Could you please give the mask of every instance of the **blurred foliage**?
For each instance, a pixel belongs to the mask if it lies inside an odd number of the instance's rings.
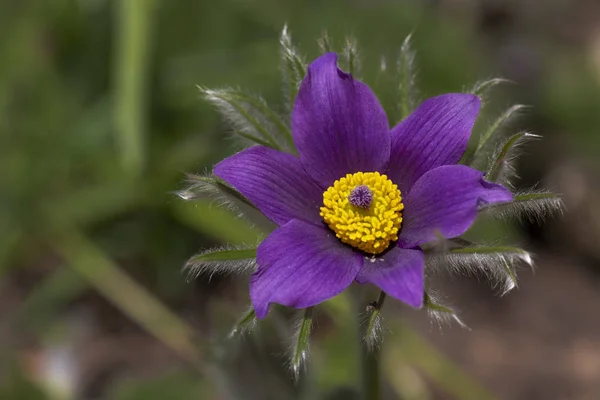
[[[120,400],[134,400],[159,399],[171,398],[176,399],[186,399],[211,398],[210,386],[198,379],[197,374],[185,373],[170,373],[155,380],[150,381],[144,380],[137,380],[125,381],[115,388],[110,396],[111,399]]]
[[[272,340],[253,337],[237,345],[217,344],[246,304],[247,289],[217,293],[226,283],[187,283],[180,267],[194,251],[222,242],[255,243],[260,231],[207,201],[184,205],[171,193],[180,188],[185,172],[200,172],[235,149],[216,112],[200,100],[196,85],[208,87],[241,87],[262,94],[270,104],[283,104],[279,78],[278,38],[285,22],[308,61],[318,54],[316,39],[326,30],[335,48],[342,48],[346,34],[355,37],[365,62],[358,75],[375,88],[394,124],[402,112],[390,102],[398,88],[380,76],[380,67],[390,68],[406,34],[412,31],[424,96],[458,90],[492,70],[481,53],[472,24],[448,18],[430,3],[417,1],[265,1],[37,0],[22,2],[4,0],[0,2],[0,225],[0,286],[3,296],[9,297],[11,284],[20,287],[4,321],[11,333],[0,347],[0,398],[43,398],[39,371],[22,363],[23,353],[32,346],[39,349],[71,305],[83,302],[95,291],[177,354],[179,369],[155,367],[154,376],[117,377],[99,392],[116,399],[215,398],[217,390],[231,398],[266,398],[266,392],[285,400],[317,389],[293,386],[288,372],[279,370],[283,339],[289,334],[276,318],[290,318],[285,312],[259,329]],[[569,130],[593,151],[598,151],[598,84],[586,70],[585,61],[577,57],[547,64],[537,96],[541,113],[549,123]],[[356,334],[326,331],[327,320],[337,324],[343,313],[323,317],[324,325],[317,333],[316,384],[324,391],[354,385],[357,366],[348,349]],[[460,397],[471,386],[477,394],[483,390],[464,377],[462,389],[451,389],[457,381],[444,377],[452,367],[443,362],[441,371],[430,366],[439,354],[414,351],[402,354],[406,364],[414,361],[442,387]],[[412,336],[398,351],[408,350],[406,343],[425,346]],[[266,386],[247,391],[256,378]],[[199,296],[211,307],[197,305]],[[64,392],[59,398],[78,397]],[[210,376],[210,384],[197,376]],[[236,366],[240,356],[247,360]]]

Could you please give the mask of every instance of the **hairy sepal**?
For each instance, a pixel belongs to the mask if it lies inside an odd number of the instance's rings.
[[[325,54],[333,51],[331,40],[327,32],[328,31],[323,31],[320,38],[317,41],[320,53]]]
[[[459,318],[455,310],[451,307],[442,303],[436,294],[432,292],[426,293],[424,295],[424,305],[430,317],[437,322],[440,327],[443,325],[449,325],[453,320],[463,328],[469,329],[467,325]]]
[[[524,144],[534,139],[539,139],[541,136],[525,132],[520,132],[507,139],[497,150],[490,161],[486,176],[486,180],[499,183],[508,186],[512,187],[511,181],[518,176],[515,167],[515,163],[522,150]]]
[[[408,35],[403,42],[398,55],[396,66],[398,80],[398,103],[401,120],[407,117],[415,108],[418,101],[417,79],[416,64],[415,66],[416,54],[412,47],[411,39],[412,35]]]
[[[467,93],[473,94],[479,97],[483,105],[487,103],[489,91],[495,87],[502,84],[513,83],[510,80],[502,78],[491,78],[493,79],[484,80],[476,82],[471,88],[466,88],[464,91]]]
[[[481,136],[473,157],[473,162],[468,164],[475,168],[486,166],[484,165],[494,144],[497,144],[501,139],[501,133],[508,124],[514,121],[517,117],[521,115],[523,110],[527,109],[528,107],[524,105],[517,104],[507,109],[498,117],[489,126]]]
[[[501,219],[516,219],[522,222],[527,222],[534,223],[541,225],[548,219],[557,215],[562,215],[564,211],[564,205],[560,195],[549,191],[536,189],[529,190],[516,193],[512,202],[483,207],[482,211],[495,217]]]
[[[224,208],[239,218],[260,229],[265,232],[269,232],[275,229],[276,225],[271,221],[244,196],[224,181],[212,174],[188,174],[186,179],[187,187],[174,193],[185,201],[192,201],[202,199],[214,200],[217,206]]]
[[[203,175],[197,174],[187,174],[186,179],[187,186],[183,189],[174,193],[183,200],[188,201],[204,198],[208,198],[220,200],[223,204],[220,205],[226,206],[231,209],[235,209],[235,205],[229,203],[233,200],[254,208],[251,202],[236,190],[219,178],[212,174],[207,174]]]
[[[355,38],[351,37],[347,37],[343,51],[343,58],[345,62],[347,71],[355,77],[357,77],[360,72],[361,68],[361,61],[359,55],[358,44]]]
[[[295,333],[293,337],[292,345],[291,349],[290,366],[292,372],[295,380],[299,379],[306,366],[310,352],[310,337],[312,329],[313,319],[313,307],[309,307],[304,310],[302,317],[296,324]]]
[[[304,59],[293,45],[291,35],[286,24],[283,29],[280,38],[281,65],[283,78],[283,91],[287,114],[291,115],[292,108],[301,83],[306,74],[307,65]]]
[[[483,276],[491,283],[492,287],[500,287],[500,294],[505,295],[513,289],[517,287],[517,282],[516,269],[519,264],[533,265],[532,257],[530,253],[520,248],[511,246],[492,246],[474,245],[467,247],[453,247],[443,254],[440,254],[435,252],[430,254],[428,268],[433,271],[447,271],[455,274],[477,276]]]
[[[294,149],[289,128],[277,114],[269,108],[265,100],[258,96],[251,95],[232,88],[218,89],[210,89],[198,86],[203,98],[214,105],[231,128],[233,133],[240,139],[245,146],[257,144],[285,151],[293,151]]]
[[[229,339],[236,337],[242,336],[250,332],[255,328],[257,324],[257,318],[254,309],[251,305],[242,315],[231,330],[228,336]]]
[[[227,245],[205,250],[191,257],[186,263],[184,267],[188,274],[188,279],[195,279],[202,275],[206,275],[210,279],[213,275],[250,274],[256,270],[256,247],[248,247]]]

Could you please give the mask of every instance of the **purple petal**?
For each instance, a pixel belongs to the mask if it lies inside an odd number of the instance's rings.
[[[470,94],[447,94],[428,99],[424,102],[408,117],[391,130],[391,151],[387,174],[392,181],[397,184],[402,192],[407,193],[415,182],[426,172],[439,166],[456,164],[460,160],[466,149],[469,138],[480,107],[480,101],[478,97]]]
[[[404,248],[411,248],[434,239],[437,231],[448,239],[461,235],[471,226],[475,219],[480,205],[511,201],[513,197],[510,191],[500,185],[488,182],[483,179],[483,173],[463,165],[449,165],[439,167],[426,173],[414,185],[405,199],[403,221],[399,236],[398,245]]]
[[[356,280],[360,283],[370,282],[376,285],[389,295],[414,307],[421,307],[423,303],[424,293],[424,255],[421,250],[411,249],[406,249],[395,247],[379,257],[369,258],[365,258],[363,267]]]
[[[373,92],[363,83],[353,79],[351,75],[340,70],[337,66],[337,54],[329,53],[318,58],[309,66],[307,75],[302,82],[294,106],[292,116],[292,130],[295,143],[304,167],[310,176],[323,188],[327,188],[336,180],[348,173],[359,172],[382,171],[389,158],[390,144],[389,125],[385,113]]]
[[[300,219],[320,225],[322,224],[319,214],[319,209],[322,203],[322,191],[306,173],[297,157],[262,146],[257,146],[245,150],[230,157],[217,164],[214,169],[214,174],[233,186],[247,198],[270,219],[278,225],[282,225],[293,219]]]
[[[273,302],[296,308],[304,308],[318,304],[340,293],[354,281],[363,263],[362,255],[340,242],[331,231],[297,220],[292,220],[269,235],[259,246],[257,250],[258,270],[252,275],[250,283],[250,297],[258,319],[265,317],[268,311],[269,304]]]

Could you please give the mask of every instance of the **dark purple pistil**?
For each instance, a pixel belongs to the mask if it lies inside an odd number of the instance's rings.
[[[354,188],[351,192],[348,198],[349,202],[353,205],[362,208],[369,208],[371,204],[373,199],[373,195],[371,191],[368,186],[364,185],[359,185]]]

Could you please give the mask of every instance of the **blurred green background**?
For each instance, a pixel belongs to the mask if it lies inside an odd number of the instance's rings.
[[[522,270],[519,290],[503,298],[476,279],[438,279],[441,292],[453,300],[471,331],[456,325],[439,330],[425,315],[389,301],[384,311],[388,326],[383,358],[385,398],[420,399],[600,399],[600,305],[600,180],[600,4],[596,1],[545,0],[332,1],[172,0],[0,0],[0,393],[0,399],[347,399],[357,385],[358,369],[350,311],[336,301],[318,313],[310,367],[306,379],[296,386],[285,366],[286,339],[290,334],[285,313],[260,325],[258,333],[239,341],[222,340],[248,304],[247,277],[215,277],[188,281],[180,267],[198,250],[221,243],[255,243],[261,232],[207,200],[185,203],[172,193],[183,186],[185,172],[202,172],[238,148],[218,113],[200,100],[197,87],[241,87],[264,96],[271,105],[281,105],[278,37],[286,22],[298,47],[309,61],[318,55],[317,40],[326,29],[337,49],[341,48],[347,35],[357,38],[363,59],[362,78],[387,100],[391,87],[377,75],[383,60],[392,65],[403,39],[412,31],[423,97],[462,89],[480,79],[501,76],[515,82],[495,91],[493,101],[479,121],[485,126],[496,112],[515,102],[532,106],[511,130],[527,129],[545,138],[530,145],[520,163],[523,188],[538,183],[563,194],[568,214],[541,227],[533,224],[494,225],[492,234],[522,245],[536,253],[536,271]],[[396,106],[387,102],[386,109],[394,123]]]

